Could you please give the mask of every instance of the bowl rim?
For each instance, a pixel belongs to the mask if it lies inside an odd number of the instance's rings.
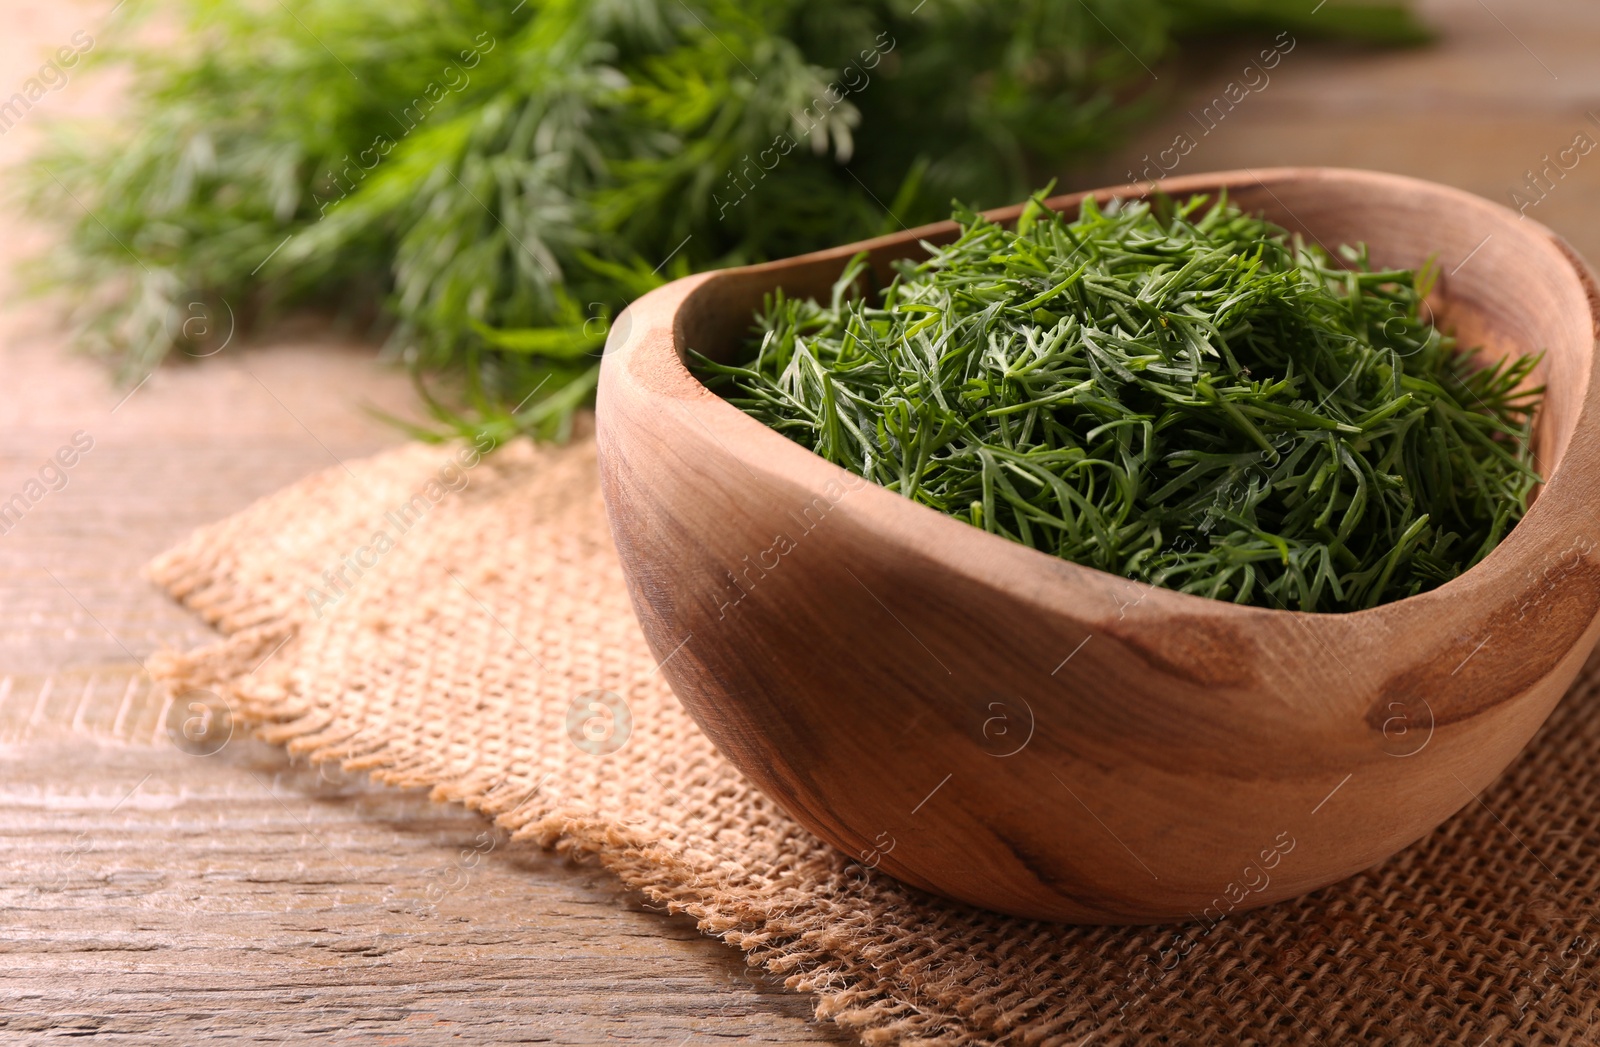
[[[687,338],[683,314],[730,280],[774,277],[803,265],[843,264],[859,252],[917,248],[924,239],[953,232],[957,224],[948,220],[784,259],[688,275],[647,293],[616,319],[605,346],[606,365],[633,373],[633,384],[648,397],[673,401],[744,466],[815,492],[830,482],[853,490],[864,489],[882,521],[895,523],[901,541],[975,579],[1004,587],[1027,599],[1043,586],[1009,584],[992,573],[996,561],[1011,561],[1013,581],[1031,572],[1052,578],[1048,586],[1073,578],[1087,587],[1137,587],[1144,599],[1176,615],[1244,621],[1268,616],[1297,618],[1304,624],[1361,622],[1403,628],[1402,620],[1483,589],[1490,580],[1511,577],[1556,555],[1557,517],[1582,498],[1584,478],[1600,484],[1600,475],[1579,451],[1581,436],[1594,441],[1600,416],[1600,283],[1591,267],[1558,233],[1495,202],[1451,186],[1393,173],[1347,168],[1309,166],[1205,172],[1151,182],[1127,183],[1052,196],[1044,202],[1054,209],[1075,208],[1084,198],[1145,197],[1158,190],[1173,195],[1244,188],[1271,191],[1274,184],[1314,180],[1364,183],[1374,191],[1418,190],[1454,204],[1459,212],[1490,216],[1524,230],[1534,243],[1555,250],[1588,305],[1590,366],[1560,461],[1542,480],[1540,493],[1523,517],[1481,561],[1449,581],[1420,593],[1360,610],[1315,612],[1237,603],[1158,586],[1064,559],[982,529],[881,487],[827,460],[749,416],[703,384],[683,362]],[[998,223],[1015,220],[1025,202],[980,212]],[[965,547],[979,555],[957,559],[950,554]],[[733,444],[757,453],[735,454]],[[649,377],[640,382],[642,364]]]

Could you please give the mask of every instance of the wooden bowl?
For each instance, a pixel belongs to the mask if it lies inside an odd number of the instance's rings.
[[[1593,274],[1564,242],[1540,225],[1456,189],[1384,174],[1327,168],[1199,175],[1163,184],[1172,195],[1225,188],[1238,204],[1329,245],[1367,241],[1376,267],[1416,267],[1436,253],[1444,273],[1434,302],[1442,323],[1492,355],[1546,351],[1535,447],[1545,484],[1524,520],[1484,562],[1437,590],[1356,614],[1309,614],[1234,605],[1134,583],[991,535],[859,479],[754,421],[700,385],[682,363],[687,346],[724,359],[735,351],[766,291],[823,295],[849,257],[864,249],[885,281],[889,262],[955,235],[947,223],[774,263],[689,276],[640,298],[611,336],[600,377],[597,438],[610,523],[642,627],[677,695],[725,756],[804,825],[860,862],[939,895],[1018,915],[1096,924],[1218,918],[1327,885],[1385,859],[1472,802],[1529,740],[1576,675],[1597,639],[1600,464],[1594,355],[1600,303]],[[1486,852],[1519,847],[1509,831],[1481,841]],[[1137,186],[1094,191],[1096,198],[1141,195]],[[1053,201],[1073,213],[1083,193]]]

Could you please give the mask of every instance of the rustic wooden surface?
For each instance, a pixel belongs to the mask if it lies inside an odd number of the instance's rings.
[[[0,502],[12,495],[79,429],[94,437],[94,450],[0,542],[0,899],[0,1040],[20,1042],[93,1034],[128,1042],[596,1042],[839,1042],[838,1032],[809,1021],[809,1003],[749,976],[735,953],[620,892],[603,872],[502,845],[465,872],[458,858],[484,828],[474,816],[291,765],[278,751],[239,739],[207,758],[174,747],[137,665],[156,648],[202,642],[207,632],[141,580],[140,565],[188,532],[312,470],[395,443],[396,435],[361,411],[368,402],[404,410],[410,397],[404,381],[345,339],[312,329],[282,332],[191,365],[163,368],[127,399],[97,365],[65,354],[61,327],[47,312],[16,304],[15,276],[6,276],[0,328]],[[1298,163],[1369,166],[1434,178],[1504,202],[1544,154],[1566,147],[1600,107],[1600,10],[1580,0],[1431,0],[1421,8],[1445,36],[1433,50],[1375,55],[1305,43],[1185,158],[1179,172]],[[0,96],[9,96],[76,29],[113,39],[112,0],[74,5],[18,0],[0,37]],[[1172,115],[1081,180],[1103,185],[1171,142],[1186,117],[1234,78],[1243,52],[1231,45],[1162,79],[1178,86]],[[1600,153],[1584,160],[1530,212],[1600,259]],[[100,110],[111,100],[106,86],[70,81],[0,140],[0,163],[19,161],[44,113]],[[20,259],[37,238],[21,234],[6,211],[5,256]]]

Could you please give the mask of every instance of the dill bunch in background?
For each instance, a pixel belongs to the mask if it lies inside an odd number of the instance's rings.
[[[44,282],[72,296],[81,342],[114,358],[136,380],[186,340],[195,306],[251,324],[288,307],[322,307],[386,333],[390,350],[421,375],[452,375],[447,401],[429,400],[442,426],[561,437],[591,395],[608,322],[639,293],[688,271],[779,257],[933,219],[957,196],[980,207],[1010,202],[1047,172],[1103,148],[1153,105],[1151,70],[1185,37],[1251,27],[1402,43],[1422,35],[1401,7],[1306,3],[1292,12],[1265,0],[1033,0],[1001,4],[951,0],[413,0],[129,0],[114,17],[176,22],[181,34],[142,38],[121,20],[90,59],[129,75],[126,109],[107,125],[59,125],[24,174],[31,205],[65,227]]]
[[[1363,248],[1343,248],[1344,263],[1221,200],[1085,203],[1075,221],[1045,208],[1039,194],[1011,230],[960,208],[961,237],[920,263],[904,262],[881,298],[858,294],[865,256],[846,269],[828,303],[769,296],[750,359],[721,365],[696,354],[695,369],[746,412],[829,460],[904,496],[994,533],[1093,568],[1207,597],[1303,611],[1351,611],[1416,594],[1455,577],[1487,555],[1523,515],[1538,479],[1530,464],[1533,355],[1485,364],[1423,317],[1432,272],[1372,271]]]

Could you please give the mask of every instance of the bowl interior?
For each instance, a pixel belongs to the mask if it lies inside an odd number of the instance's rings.
[[[1224,189],[1245,210],[1255,212],[1334,251],[1342,244],[1366,243],[1375,267],[1416,269],[1433,259],[1441,275],[1430,301],[1440,327],[1455,334],[1462,347],[1480,346],[1486,362],[1510,355],[1544,353],[1531,381],[1547,388],[1535,420],[1535,465],[1546,483],[1553,477],[1572,438],[1588,385],[1595,337],[1592,293],[1583,263],[1546,229],[1488,201],[1448,187],[1375,172],[1292,169],[1195,176],[1161,183],[1162,190],[1174,196]],[[721,273],[691,294],[678,315],[677,344],[726,362],[735,356],[765,295],[780,286],[791,296],[825,297],[850,256],[866,249],[879,285],[893,278],[892,261],[926,256],[922,243],[947,244],[957,235],[954,223],[942,223],[871,241],[788,260]],[[1052,207],[1074,213],[1085,195],[1104,200],[1142,196],[1149,186],[1127,186],[1052,198]],[[988,213],[1001,221],[1015,219],[1019,206]]]

